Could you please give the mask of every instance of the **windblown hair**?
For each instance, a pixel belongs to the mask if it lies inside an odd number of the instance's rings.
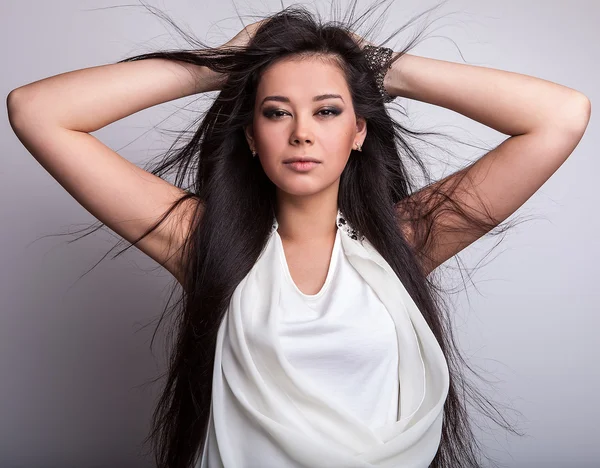
[[[205,66],[226,76],[221,89],[203,118],[193,124],[194,133],[183,145],[175,146],[186,132],[182,132],[163,159],[146,169],[160,177],[175,172],[174,183],[186,193],[130,248],[161,225],[183,202],[189,204],[192,226],[180,252],[184,277],[179,297],[172,310],[176,313],[172,331],[176,336],[162,393],[153,415],[151,432],[145,442],[151,441],[156,465],[162,468],[191,468],[203,448],[210,408],[216,335],[235,288],[251,269],[265,247],[276,210],[275,186],[263,170],[259,158],[253,158],[243,130],[252,120],[257,86],[265,69],[283,58],[317,57],[338,65],[346,78],[355,112],[367,120],[367,135],[360,153],[352,152],[340,179],[338,205],[352,226],[368,239],[393,269],[421,311],[447,359],[450,372],[450,387],[445,405],[441,442],[431,468],[480,467],[483,450],[474,435],[467,407],[468,402],[500,426],[518,434],[489,400],[466,378],[465,370],[473,372],[462,356],[453,336],[450,313],[433,275],[426,276],[422,267],[442,230],[441,216],[451,216],[461,221],[461,229],[473,229],[485,236],[505,226],[489,216],[484,204],[467,211],[456,199],[456,189],[469,166],[459,172],[457,177],[432,184],[427,165],[408,139],[439,133],[411,131],[390,117],[363,52],[352,36],[358,21],[325,21],[301,7],[288,7],[267,18],[246,47],[210,47],[177,28],[194,47],[188,50],[166,50],[129,57],[119,62],[159,58]],[[408,162],[421,169],[430,190],[418,190],[415,176],[408,171]],[[396,60],[416,45],[422,31],[401,51]],[[409,21],[391,36],[401,31],[431,9]],[[411,244],[405,232],[412,232]]]

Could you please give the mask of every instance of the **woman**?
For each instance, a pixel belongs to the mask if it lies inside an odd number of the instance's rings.
[[[337,467],[462,467],[481,466],[467,415],[465,397],[481,399],[462,375],[461,358],[429,273],[510,217],[561,165],[583,136],[590,114],[589,100],[576,90],[529,76],[413,56],[373,46],[340,24],[322,24],[302,9],[290,8],[248,27],[222,47],[144,54],[113,64],[61,74],[16,89],[8,97],[10,124],[28,150],[66,190],[100,221],[165,267],[182,286],[178,334],[163,393],[154,416],[152,434],[158,467],[282,467],[286,466]],[[512,137],[462,170],[417,191],[406,167],[407,157],[424,168],[422,160],[402,135],[413,134],[389,117],[383,104],[400,96],[449,108]],[[115,153],[89,133],[142,109],[182,97],[216,90],[221,91],[190,140],[152,170],[144,171]],[[175,168],[178,174],[173,185],[160,177]],[[493,407],[484,401],[480,404],[493,420]]]

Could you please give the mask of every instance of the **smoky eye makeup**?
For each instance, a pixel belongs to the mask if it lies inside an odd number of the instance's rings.
[[[290,113],[287,111],[282,109],[270,107],[266,107],[262,112],[263,116],[276,120],[284,115]],[[333,117],[338,115],[342,113],[342,110],[340,108],[333,106],[323,108],[319,109],[316,114],[325,117]]]

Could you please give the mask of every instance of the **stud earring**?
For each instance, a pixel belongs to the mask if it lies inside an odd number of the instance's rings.
[[[255,157],[256,157],[257,154],[256,151],[252,150],[252,156]]]
[[[356,143],[357,151],[358,151],[362,152],[361,145],[358,143]]]

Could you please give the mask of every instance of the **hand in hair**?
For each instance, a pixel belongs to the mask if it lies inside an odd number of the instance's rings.
[[[229,41],[218,48],[225,48],[229,47],[242,48],[246,46],[254,36],[259,27],[269,19],[264,19],[244,27],[238,34]]]
[[[377,46],[359,35],[352,32],[353,31],[348,31],[349,34],[352,38],[362,50],[366,45]]]

